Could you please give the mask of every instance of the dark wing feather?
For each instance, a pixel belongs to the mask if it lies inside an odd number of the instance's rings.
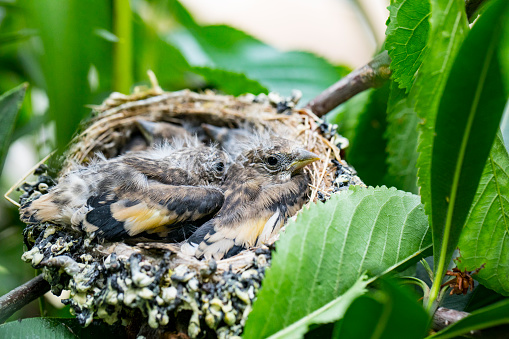
[[[174,186],[159,184],[152,184],[145,190],[138,192],[118,192],[114,194],[105,194],[89,199],[88,206],[89,210],[86,214],[83,226],[86,231],[96,231],[104,238],[113,240],[118,238],[133,237],[145,232],[150,234],[157,233],[164,234],[194,222],[198,222],[214,214],[222,206],[224,198],[223,193],[219,189],[212,187],[178,186]]]

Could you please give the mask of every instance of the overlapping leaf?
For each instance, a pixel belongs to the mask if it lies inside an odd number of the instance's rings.
[[[367,292],[366,287],[371,280],[368,280],[366,276],[361,276],[355,284],[353,285],[343,294],[317,310],[302,318],[298,321],[270,336],[269,339],[284,338],[292,339],[295,338],[303,337],[310,327],[322,324],[328,324],[341,319],[351,304],[365,293]]]
[[[390,19],[386,33],[387,36],[385,46],[391,58],[391,69],[393,73],[392,77],[399,85],[399,87],[409,90],[413,82],[414,77],[421,64],[427,46],[429,31],[429,19],[431,12],[429,0],[393,0],[389,8],[390,12]]]
[[[423,122],[420,126],[420,135],[418,145],[419,156],[417,161],[418,173],[418,182],[423,203],[426,208],[426,213],[431,216],[431,208],[430,204],[431,196],[430,188],[431,156],[433,144],[434,129],[438,107],[448,75],[460,46],[469,30],[466,15],[464,9],[464,0],[432,0],[432,15],[431,20],[432,34],[422,66],[419,70],[418,74],[410,94],[415,102],[415,110]]]
[[[346,292],[365,271],[373,278],[417,259],[431,246],[431,233],[419,197],[395,189],[355,187],[332,197],[326,204],[314,205],[300,214],[296,222],[289,224],[285,233],[277,244],[271,267],[264,280],[263,285],[245,328],[244,338],[267,337],[295,323]]]
[[[485,167],[469,215],[462,232],[459,244],[461,259],[457,263],[460,268],[472,271],[484,264],[485,268],[480,271],[475,277],[486,286],[504,295],[509,296],[509,265],[509,217],[509,157],[500,134],[496,139]]]
[[[454,62],[439,105],[436,122],[431,163],[431,196],[434,251],[434,264],[436,276],[441,278],[445,272],[445,267],[457,245],[458,240],[472,202],[495,136],[507,98],[501,77],[497,49],[499,45],[502,25],[507,21],[506,11],[509,4],[504,0],[494,2],[478,20],[462,45]],[[431,294],[437,293],[441,282],[437,279]]]

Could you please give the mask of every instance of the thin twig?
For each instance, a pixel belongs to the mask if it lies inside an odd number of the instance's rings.
[[[13,314],[27,304],[43,295],[50,290],[50,284],[45,280],[43,279],[42,274],[4,295],[0,299],[0,323],[4,322]]]
[[[331,86],[307,104],[306,108],[310,108],[319,118],[324,115],[342,103],[359,93],[373,87],[377,87],[381,85],[390,78],[391,72],[389,66],[391,60],[386,50],[378,55],[371,61],[367,64],[355,70]]]

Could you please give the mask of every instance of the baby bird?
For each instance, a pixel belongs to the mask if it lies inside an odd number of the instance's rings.
[[[237,158],[245,148],[247,143],[248,144],[251,142],[253,137],[253,133],[246,128],[232,128],[220,127],[208,124],[203,123],[201,126],[205,132],[213,141],[217,143],[226,151],[231,155],[233,159]]]
[[[224,203],[218,213],[210,220],[201,226],[197,230],[182,247],[183,252],[201,258],[213,258],[217,260],[232,256],[247,248],[260,245],[268,240],[272,235],[277,233],[286,220],[297,212],[305,202],[308,192],[308,175],[302,171],[303,167],[319,159],[317,155],[298,146],[296,142],[285,139],[273,137],[269,140],[264,140],[254,148],[245,151],[229,169],[222,187],[224,191]]]
[[[136,122],[140,130],[147,141],[152,145],[160,143],[166,141],[170,141],[173,139],[191,139],[191,134],[183,127],[173,124],[165,122],[154,122],[142,119],[138,119]]]
[[[113,240],[136,236],[144,232],[153,233],[163,236],[187,223],[197,221],[215,213],[223,204],[223,193],[217,186],[223,179],[229,160],[228,155],[215,147],[206,147],[195,139],[179,140],[174,145],[166,144],[146,152],[134,152],[108,160],[101,158],[86,167],[79,167],[63,176],[58,183],[49,193],[23,205],[20,211],[21,219],[27,223],[50,222],[62,225],[69,225],[90,232],[95,232],[102,238]]]

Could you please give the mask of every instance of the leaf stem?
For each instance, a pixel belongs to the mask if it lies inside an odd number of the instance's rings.
[[[114,43],[113,60],[113,90],[126,94],[128,94],[133,81],[132,78],[133,67],[132,44],[132,15],[130,6],[128,0],[114,0],[113,13],[113,29],[114,33],[118,38],[118,42]]]

